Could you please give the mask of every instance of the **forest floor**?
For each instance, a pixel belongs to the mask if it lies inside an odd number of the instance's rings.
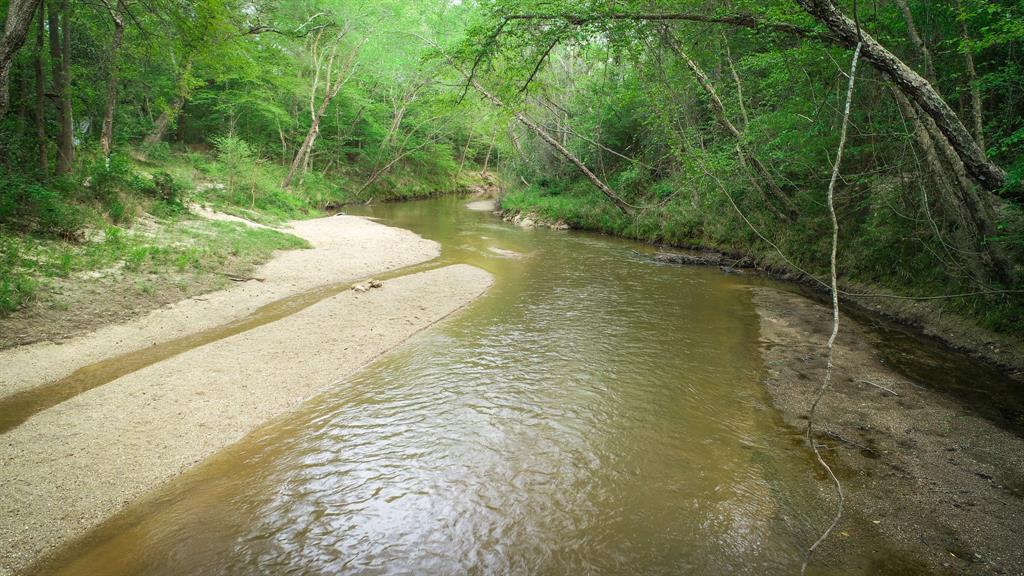
[[[827,460],[837,470],[847,496],[846,517],[822,551],[823,561],[841,566],[847,547],[857,548],[859,541],[879,541],[865,533],[874,530],[900,554],[881,553],[870,573],[995,574],[1024,574],[1024,551],[1019,542],[1020,521],[1024,516],[1024,438],[986,418],[972,413],[934,389],[900,375],[880,358],[871,331],[844,315],[835,350],[834,384],[819,407],[814,430]],[[823,381],[825,366],[824,344],[831,329],[831,309],[799,295],[768,288],[755,288],[753,296],[759,310],[767,389],[788,424],[803,431],[815,388]],[[834,488],[822,471],[822,490],[831,494]]]
[[[339,216],[293,223],[287,231],[309,242],[313,249],[284,252],[250,274],[255,280],[160,308],[144,316],[60,342],[43,342],[0,351],[0,403],[21,391],[32,390],[65,377],[80,368],[124,354],[150,350],[175,339],[244,318],[265,305],[330,284],[339,287],[319,301],[271,323],[195,347],[57,403],[4,433],[0,445],[0,568],[0,575],[12,574],[94,526],[134,500],[257,427],[344,378],[409,337],[464,307],[493,283],[490,274],[464,264],[433,269],[385,280],[382,287],[362,292],[347,289],[347,283],[436,258],[439,246],[414,234],[355,217]]]

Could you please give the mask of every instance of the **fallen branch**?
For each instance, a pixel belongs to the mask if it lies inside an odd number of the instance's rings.
[[[831,523],[814,543],[808,548],[801,570],[801,575],[805,574],[808,565],[815,551],[828,537],[838,524],[842,517],[845,498],[841,483],[829,465],[824,461],[813,437],[814,419],[817,407],[831,383],[833,368],[834,345],[838,335],[840,319],[839,310],[839,293],[837,283],[837,254],[839,226],[834,204],[834,195],[848,133],[849,119],[856,75],[856,70],[861,51],[862,44],[858,43],[855,48],[850,70],[848,87],[839,144],[827,195],[827,200],[832,226],[832,237],[830,261],[833,320],[832,331],[827,343],[827,361],[825,377],[809,410],[806,432],[807,439],[818,462],[826,471],[835,485],[838,499],[836,512]]]
[[[821,433],[842,443],[848,445],[875,455],[879,455],[878,451],[849,439],[835,432],[825,430],[827,431]]]
[[[858,380],[858,382],[870,385],[876,387],[889,393],[895,396],[899,396],[898,393],[891,389],[881,385],[868,380],[862,380]]]
[[[246,276],[242,276],[229,273],[221,272],[216,272],[216,273],[226,277],[230,280],[236,282],[246,282],[250,281],[265,282],[265,278],[254,277]]]

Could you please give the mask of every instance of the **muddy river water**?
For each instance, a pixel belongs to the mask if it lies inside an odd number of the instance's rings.
[[[366,213],[443,243],[442,263],[465,262],[491,271],[496,285],[465,311],[415,338],[355,376],[198,466],[60,553],[45,574],[165,575],[338,574],[736,574],[795,573],[806,547],[829,518],[828,489],[796,430],[784,426],[763,389],[757,317],[748,288],[754,280],[707,269],[656,266],[632,253],[630,242],[584,234],[513,228],[487,213],[465,210],[464,200],[450,199],[362,208]],[[863,574],[886,548],[878,542],[862,541],[845,566],[816,573]]]

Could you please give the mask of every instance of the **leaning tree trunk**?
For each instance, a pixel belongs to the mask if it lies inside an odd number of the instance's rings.
[[[45,76],[43,62],[43,54],[45,39],[45,4],[40,2],[37,23],[35,52],[33,61],[35,80],[35,126],[37,150],[37,161],[40,174],[46,174],[49,169],[48,163],[47,144],[45,121]]]
[[[124,28],[124,21],[123,17],[124,7],[123,2],[119,0],[115,9],[110,11],[114,26],[114,31],[109,51],[109,68],[107,81],[106,102],[101,133],[101,148],[105,157],[109,157],[112,148],[114,115],[117,101],[117,87],[119,79],[119,67],[118,58],[123,38]]]
[[[11,68],[14,56],[24,43],[35,12],[42,0],[9,0],[3,35],[0,39],[0,119],[6,114],[9,104],[9,97],[8,88]]]
[[[192,65],[192,57],[190,54],[185,62],[178,80],[177,92],[170,108],[163,110],[154,123],[154,126],[148,135],[143,140],[144,144],[151,145],[162,141],[164,135],[168,125],[172,119],[176,119],[180,113],[188,96],[189,87],[188,85],[189,81],[188,77],[190,73]]]
[[[573,164],[600,191],[621,211],[627,215],[632,215],[636,208],[629,204],[589,169],[585,164],[542,128],[527,117],[521,112],[516,112],[513,117],[520,123],[535,134]],[[466,75],[473,87],[496,107],[504,109],[504,103],[496,96],[489,92],[473,78]]]
[[[959,251],[968,254],[978,254],[977,258],[970,256],[963,260],[966,267],[972,269],[978,276],[1006,283],[1010,281],[1012,266],[998,246],[987,244],[987,239],[997,233],[991,208],[985,201],[986,191],[980,193],[968,176],[962,163],[929,116],[925,116],[900,92],[896,92],[897,102],[910,123],[913,137],[923,153],[928,172],[943,201],[946,221],[959,225],[962,232],[958,235]]]
[[[465,163],[466,158],[474,135],[475,127],[474,125],[471,125],[469,135],[460,157],[460,162],[458,172],[460,176],[463,171]]]
[[[282,188],[289,188],[295,176],[303,165],[311,151],[319,132],[319,126],[322,116],[330,103],[330,98],[325,97],[318,108],[312,120],[311,126],[302,144],[298,150],[290,166],[289,171],[282,183]]]
[[[960,119],[930,83],[877,41],[848,17],[830,0],[794,0],[806,11],[823,24],[836,38],[839,44],[852,48],[859,42],[863,40],[863,58],[878,70],[888,77],[928,116],[932,119],[963,163],[970,178],[988,191],[999,191],[1009,198],[1019,199],[1024,197],[1020,185],[1011,190],[1002,190],[1007,180],[1007,174],[1003,169],[991,162]]]
[[[990,200],[994,199],[990,193],[978,191],[969,177],[962,161],[931,118],[920,112],[920,108],[909,101],[902,92],[896,91],[897,101],[904,114],[910,121],[913,128],[913,136],[924,154],[929,171],[947,209],[946,219],[953,223],[958,223],[961,230],[958,240],[962,253],[980,253],[980,258],[961,258],[966,266],[975,271],[976,275],[1007,283],[1012,276],[1012,266],[998,245],[987,245],[987,239],[996,234],[995,219]],[[897,0],[901,8],[911,41],[925,65],[928,81],[934,80],[934,70],[931,64],[931,54],[921,38],[905,0]],[[975,121],[980,120],[980,97],[976,103]],[[975,125],[976,134],[981,134],[980,126]],[[966,28],[961,29],[966,42]],[[969,71],[973,69],[973,62],[969,61]],[[983,146],[983,141],[979,139],[979,145]],[[977,86],[972,82],[972,90]]]

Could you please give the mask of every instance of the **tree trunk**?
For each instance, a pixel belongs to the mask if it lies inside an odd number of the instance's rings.
[[[9,97],[8,88],[13,57],[23,44],[25,40],[34,15],[39,5],[42,0],[9,0],[3,35],[0,39],[0,118],[6,115],[9,104]]]
[[[43,62],[43,54],[45,39],[45,4],[40,2],[37,23],[35,52],[33,61],[35,77],[35,126],[37,149],[37,161],[40,174],[46,175],[49,169],[48,162],[45,116],[45,78]]]
[[[322,117],[333,99],[347,82],[355,64],[355,60],[366,41],[365,37],[351,52],[346,60],[337,72],[337,76],[332,83],[331,76],[334,59],[333,51],[327,63],[327,76],[324,96],[319,106],[312,115],[311,126],[307,135],[292,162],[287,175],[282,183],[282,188],[288,189],[300,167],[306,165],[314,143],[319,133],[319,125]],[[315,95],[317,83],[319,79],[319,69],[313,84],[313,92],[311,96],[311,105]],[[336,42],[340,42],[345,33],[338,35]],[[337,46],[332,49],[336,50]]]
[[[60,140],[61,156],[67,161],[66,173],[71,173],[73,166],[75,153],[74,132],[74,123],[72,102],[70,62],[71,58],[71,9],[69,0],[61,0],[61,24],[62,38],[61,61],[61,79],[63,83],[62,89],[63,125],[60,131]]]
[[[177,92],[170,108],[162,111],[154,123],[154,127],[148,135],[143,140],[144,144],[151,145],[162,141],[165,132],[168,125],[172,119],[176,119],[180,113],[188,96],[189,88],[189,76],[193,62],[191,53],[187,58],[182,69],[178,82]]]
[[[727,61],[737,92],[737,97],[740,110],[743,121],[744,131],[749,125],[749,117],[745,105],[741,79],[740,78],[732,60],[728,39],[723,32],[723,39],[726,50],[726,55]]]
[[[1011,264],[996,246],[986,246],[987,238],[995,234],[994,215],[985,193],[979,194],[967,174],[964,164],[931,118],[920,114],[919,108],[910,102],[902,92],[896,92],[897,101],[904,114],[911,122],[914,137],[923,152],[932,179],[949,209],[945,219],[958,222],[964,232],[959,242],[961,251],[981,253],[981,258],[968,258],[965,264],[983,276],[1005,281],[1011,277]],[[906,0],[897,0],[905,19],[909,37],[924,64],[929,81],[934,79],[934,70],[931,64],[931,55],[919,34]],[[975,122],[980,120],[980,96],[976,103]],[[965,50],[969,74],[973,69],[973,61]],[[966,27],[962,25],[961,30],[966,48],[967,38]],[[977,98],[976,83],[971,79],[972,94]],[[980,125],[975,124],[976,136],[981,134]],[[979,138],[979,145],[983,147],[983,140]]]
[[[319,124],[322,116],[331,101],[325,97],[318,108],[306,137],[297,152],[292,162],[288,173],[282,183],[282,188],[286,189],[290,187],[293,180],[300,167],[304,165],[315,141],[319,133]]]
[[[911,42],[914,46],[920,57],[924,72],[924,76],[930,80],[935,79],[935,72],[933,67],[932,58],[930,51],[920,35],[914,21],[912,13],[906,0],[896,0],[901,11],[908,29],[908,36]]]
[[[962,48],[967,76],[967,80],[971,96],[972,114],[974,137],[979,147],[984,151],[985,147],[985,142],[983,126],[983,120],[982,101],[973,57],[970,46],[970,38],[963,14],[961,1],[957,0],[957,9],[959,18],[962,43]]]
[[[118,57],[123,37],[124,27],[123,13],[124,9],[123,0],[118,0],[116,8],[110,12],[115,27],[109,51],[109,65],[106,100],[101,136],[101,148],[105,157],[109,157],[112,147],[114,114],[117,101],[117,88],[119,77],[119,68]]]
[[[489,167],[489,163],[496,139],[497,133],[498,131],[496,126],[492,133],[492,138],[491,138],[487,153],[485,157],[485,162],[480,173],[482,177],[486,174]]]
[[[50,4],[47,14],[48,19],[53,91],[56,95],[58,122],[59,127],[57,145],[56,175],[60,176],[70,174],[74,151],[73,134],[73,121],[68,78],[65,76],[69,71],[69,57],[64,53],[68,45],[61,31],[67,32],[69,38],[68,21],[69,9],[67,0],[56,0]]]
[[[974,186],[959,158],[929,117],[923,116],[901,92],[896,92],[897,103],[911,124],[913,136],[924,154],[929,173],[946,207],[945,219],[957,225],[963,231],[957,243],[959,251],[968,255],[960,258],[964,265],[982,277],[1006,283],[1012,278],[1012,266],[1004,254],[995,246],[987,244],[987,239],[997,233],[994,223],[994,215],[983,197]]]
[[[471,125],[470,130],[469,136],[461,154],[459,168],[458,172],[460,176],[463,171],[466,158],[475,130],[475,126]]]
[[[1019,200],[1024,196],[1021,186],[1008,190],[1002,190],[1006,182],[1007,176],[1004,170],[990,161],[957,115],[928,81],[908,66],[863,30],[859,31],[857,25],[849,18],[830,0],[795,0],[802,8],[821,22],[836,38],[839,44],[852,48],[863,39],[863,58],[890,79],[933,120],[963,163],[970,178],[989,191],[1001,191],[1006,197]]]
[[[568,150],[559,142],[521,112],[515,112],[514,118],[548,144],[579,169],[596,188],[600,191],[621,211],[627,215],[632,215],[635,209],[599,178],[580,160]],[[504,103],[498,98],[490,93],[473,78],[464,73],[475,89],[496,107],[504,109]]]

